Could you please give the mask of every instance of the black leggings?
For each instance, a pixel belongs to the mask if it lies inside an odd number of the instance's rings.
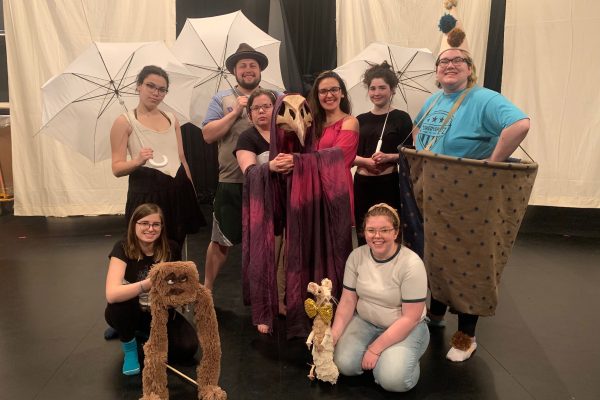
[[[470,314],[462,313],[458,312],[458,330],[466,334],[471,337],[475,337],[475,331],[477,322],[479,316]],[[435,300],[432,296],[429,311],[431,315],[443,317],[447,310],[448,306],[442,302]]]
[[[118,332],[119,338],[122,342],[130,342],[135,336],[135,332],[138,331],[148,334],[150,330],[151,314],[142,310],[137,297],[124,302],[108,304],[105,311],[105,316],[106,322]],[[171,308],[169,311],[169,318],[167,323],[168,341],[169,345],[168,349],[169,359],[188,360],[196,354],[198,347],[198,341],[194,327],[180,314]]]

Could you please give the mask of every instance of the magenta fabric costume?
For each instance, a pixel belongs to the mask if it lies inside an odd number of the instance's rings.
[[[310,322],[304,311],[303,302],[306,297],[308,283],[327,277],[333,281],[332,294],[338,298],[341,294],[345,262],[352,249],[351,238],[351,226],[349,217],[351,193],[345,180],[339,179],[347,170],[342,152],[338,147],[312,152],[313,131],[309,128],[303,149],[294,133],[283,132],[273,122],[271,131],[270,152],[271,160],[280,152],[294,153],[294,170],[287,176],[270,172],[268,164],[249,167],[246,171],[243,195],[243,225],[242,252],[244,302],[251,305],[253,325],[265,324],[271,327],[278,311],[278,305],[274,241],[275,233],[280,234],[285,226],[286,281],[287,337],[306,336],[310,330]],[[274,116],[281,106],[281,96],[275,104]]]
[[[346,118],[345,117],[324,128],[322,136],[317,141],[316,150],[321,150],[334,147],[338,147],[342,150],[343,154],[345,169],[344,173],[348,187],[349,192],[352,194],[350,198],[351,210],[351,217],[354,224],[354,214],[353,181],[351,171],[352,165],[356,157],[359,139],[359,133],[351,130],[342,130],[342,125]]]

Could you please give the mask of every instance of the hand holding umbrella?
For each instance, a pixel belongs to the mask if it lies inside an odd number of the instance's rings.
[[[128,114],[129,112],[122,98],[119,96],[119,102],[126,112],[125,115],[132,129],[140,143],[141,147],[140,155],[144,161],[147,160],[153,167],[160,168],[166,166],[168,163],[168,159],[164,154],[162,159],[159,163],[153,159],[153,149],[146,147],[142,139],[142,135],[141,134],[135,125],[130,122]]]

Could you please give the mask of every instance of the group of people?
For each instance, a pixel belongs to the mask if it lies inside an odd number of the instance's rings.
[[[347,218],[353,221],[360,245],[349,254],[343,274],[341,297],[333,320],[332,334],[335,345],[334,361],[343,375],[357,375],[371,369],[376,382],[388,391],[407,391],[416,385],[420,375],[419,362],[429,343],[429,327],[441,327],[448,306],[458,313],[460,341],[454,342],[446,357],[453,361],[465,361],[476,349],[475,331],[478,316],[432,297],[427,308],[428,276],[438,273],[428,269],[419,256],[402,243],[402,222],[399,217],[400,202],[398,146],[414,144],[417,149],[458,157],[504,162],[524,138],[529,128],[529,118],[500,94],[478,86],[474,63],[467,48],[454,43],[439,51],[435,73],[441,91],[433,94],[413,121],[407,113],[391,106],[399,78],[387,63],[371,66],[363,76],[374,109],[357,117],[352,116],[349,96],[344,81],[332,70],[317,76],[307,100],[312,112],[315,151],[338,147],[343,156],[346,183],[350,206]],[[141,325],[148,326],[149,314],[143,312],[145,294],[149,290],[148,269],[155,262],[178,259],[185,234],[193,232],[200,223],[189,172],[183,151],[179,124],[173,115],[160,111],[158,107],[168,90],[168,76],[161,68],[150,66],[143,69],[138,78],[139,103],[137,108],[117,118],[111,133],[113,171],[116,176],[130,175],[126,214],[129,222],[127,238],[117,243],[111,253],[106,285],[106,321],[118,331],[124,353],[123,374],[139,373],[135,334]],[[236,79],[237,86],[214,95],[202,124],[202,133],[206,143],[218,142],[219,182],[215,197],[211,240],[206,254],[204,285],[211,290],[231,248],[242,241],[242,194],[245,174],[251,166],[267,164],[271,173],[286,176],[294,173],[294,155],[283,152],[275,154],[270,142],[274,109],[280,94],[260,88],[261,73],[268,65],[268,57],[243,43],[227,60],[226,67]],[[153,148],[142,148],[132,132],[137,129],[153,137]],[[169,163],[161,168],[148,164],[158,150],[168,156]],[[198,344],[182,338],[174,344],[193,354]],[[279,312],[285,314],[285,297],[279,296]],[[270,325],[261,324],[256,327],[263,334],[270,330]]]

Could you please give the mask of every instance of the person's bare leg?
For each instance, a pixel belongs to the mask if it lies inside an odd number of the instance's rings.
[[[224,264],[227,258],[229,247],[220,245],[218,242],[211,241],[208,247],[206,255],[205,268],[205,273],[204,286],[208,289],[212,291],[214,286],[214,283],[219,272],[221,268]]]
[[[265,334],[269,333],[270,329],[270,328],[268,325],[264,324],[260,324],[256,326],[259,333]]]

